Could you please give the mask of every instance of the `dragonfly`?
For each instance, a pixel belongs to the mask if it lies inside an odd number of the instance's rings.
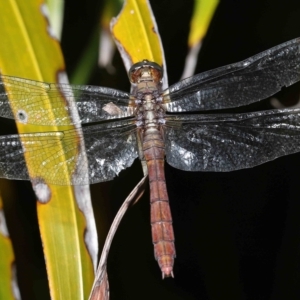
[[[176,168],[186,171],[226,172],[255,166],[285,155],[300,151],[300,109],[281,109],[243,113],[211,113],[215,110],[231,108],[247,105],[264,99],[280,91],[282,87],[291,85],[300,80],[300,37],[260,53],[245,60],[192,76],[162,90],[162,67],[155,63],[145,60],[134,64],[129,71],[129,79],[132,85],[130,93],[104,87],[80,85],[46,83],[20,78],[2,75],[0,86],[0,116],[13,119],[18,123],[40,125],[57,126],[53,131],[0,136],[0,176],[9,179],[30,180],[35,182],[44,182],[57,185],[84,185],[111,180],[126,168],[131,166],[134,160],[139,158],[149,177],[151,212],[151,226],[154,254],[164,277],[173,276],[173,267],[176,254],[171,214],[164,171],[164,161]],[[34,167],[28,170],[26,166],[25,155]],[[57,152],[57,146],[62,142],[65,150]],[[80,150],[74,139],[84,145],[84,151]],[[67,131],[64,126],[76,125]],[[77,124],[87,124],[79,129]]]

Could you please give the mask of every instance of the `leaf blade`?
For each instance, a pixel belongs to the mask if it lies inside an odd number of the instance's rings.
[[[44,191],[48,192],[48,203],[37,206],[40,230],[46,257],[46,264],[50,285],[50,292],[53,299],[85,299],[89,293],[89,289],[92,284],[94,266],[98,254],[92,256],[91,252],[98,252],[88,250],[84,240],[87,228],[86,219],[93,220],[93,212],[89,212],[89,216],[85,216],[85,221],[82,213],[78,208],[76,201],[81,201],[77,191],[70,187],[58,187],[45,183]],[[0,47],[0,70],[5,74],[23,77],[50,82],[58,82],[64,75],[64,62],[59,43],[51,33],[51,29],[41,0],[22,1],[18,0],[11,0],[7,2],[0,2],[0,32],[2,40]],[[46,130],[57,130],[57,127],[24,125],[18,124],[18,132],[34,132]],[[87,201],[87,205],[91,207],[89,194],[86,190],[82,197]],[[96,232],[90,224],[88,229],[94,232],[90,234],[95,238]],[[64,263],[64,268],[58,268],[60,263]],[[29,165],[29,170],[35,166]],[[77,143],[76,138],[73,143]],[[63,149],[63,145],[58,150]],[[37,194],[39,199],[41,195]]]

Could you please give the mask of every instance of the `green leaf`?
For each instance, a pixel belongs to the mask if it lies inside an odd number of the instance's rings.
[[[158,63],[160,65],[164,65],[164,55],[160,38],[151,8],[147,0],[126,0],[124,4],[123,8],[120,14],[111,22],[112,34],[117,44],[120,53],[127,69],[128,70],[132,64],[139,62],[145,59]]]
[[[38,203],[37,210],[49,282],[50,292],[52,299],[86,299],[92,284],[97,257],[97,237],[88,187],[84,187],[80,190],[69,186],[53,186],[44,179],[43,191],[39,190],[33,183],[39,202],[46,194],[47,200],[45,204]],[[1,38],[0,49],[0,69],[2,74],[11,75],[49,82],[56,82],[62,78],[66,77],[64,71],[64,62],[59,42],[52,34],[43,1],[39,0],[12,0],[0,2],[0,34]],[[17,124],[18,132],[34,132],[51,131],[60,129],[73,128],[69,126],[64,128],[55,126],[38,126]],[[27,154],[28,169],[30,174],[35,175],[34,163],[36,159]],[[64,145],[62,144],[54,151],[64,151]],[[86,236],[90,237],[90,242],[84,240]],[[50,100],[45,106],[51,107]],[[78,143],[75,136],[73,143]],[[64,100],[62,96],[62,102],[64,106]],[[77,206],[81,206],[81,210]]]
[[[196,0],[193,14],[191,22],[189,38],[188,43],[189,47],[193,47],[197,44],[200,43],[206,34],[211,21],[219,2],[219,0]]]

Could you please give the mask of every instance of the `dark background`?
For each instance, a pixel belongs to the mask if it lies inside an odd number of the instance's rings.
[[[254,168],[227,173],[196,173],[180,171],[166,164],[166,176],[175,232],[177,256],[174,269],[175,278],[162,280],[160,271],[154,258],[150,227],[149,190],[143,197],[125,216],[114,239],[108,263],[111,299],[200,299],[204,300],[243,299],[300,299],[300,184],[300,154],[294,154]],[[259,0],[227,0],[221,2],[216,12],[200,53],[196,73],[245,59],[278,44],[300,36],[300,1]],[[157,0],[150,1],[158,26],[165,52],[169,80],[170,84],[177,82],[180,78],[188,49],[186,43],[194,1]],[[68,74],[73,72],[98,21],[102,1],[91,0],[85,1],[66,1],[64,29],[62,43]],[[21,242],[14,241],[23,299],[47,299],[47,283],[39,240],[38,229],[33,223],[29,225],[32,257],[21,262],[27,237]],[[103,225],[102,220],[96,219],[100,230],[106,230],[122,202],[143,174],[137,160],[132,167],[124,171],[114,181],[92,186],[93,203],[96,214],[105,210],[108,224]],[[129,83],[120,57],[116,54],[113,64],[116,68],[116,74],[111,75],[95,66],[90,83],[112,87],[123,90],[129,90]],[[35,221],[35,205],[30,183],[18,183],[21,205],[15,217],[26,222]],[[294,103],[299,96],[299,84],[281,91],[278,96],[284,103]],[[247,111],[271,108],[268,100],[234,111]],[[99,198],[104,195],[108,199],[104,204]],[[27,283],[21,283],[25,276]]]

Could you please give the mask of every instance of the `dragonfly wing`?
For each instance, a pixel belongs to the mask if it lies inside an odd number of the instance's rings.
[[[84,128],[84,140],[88,162],[89,176],[89,182],[93,183],[111,180],[121,172],[124,169],[131,166],[133,162],[138,156],[138,146],[136,134],[136,126],[133,120],[124,120],[122,121],[116,121],[109,124],[105,124],[87,127]],[[79,180],[81,180],[80,173],[78,174]]]
[[[253,167],[279,157],[300,151],[300,109],[288,109],[284,110],[273,110],[241,114],[207,115],[198,115],[172,116],[168,118],[165,130],[166,156],[168,163],[177,168],[188,171],[210,171],[221,172]]]
[[[57,84],[52,84],[26,79],[2,75],[0,85],[0,116],[3,117],[15,119],[20,122],[28,124],[45,125],[68,125],[80,123],[86,123],[117,118],[129,117],[133,115],[133,109],[130,105],[129,96],[127,93],[109,88],[83,85]],[[77,109],[79,116],[79,120],[73,118]],[[16,115],[13,114],[10,104],[14,107]]]
[[[243,61],[205,72],[183,80],[169,87],[164,96],[165,105],[168,112],[178,112],[208,110],[221,109],[242,106],[264,99],[276,93],[284,86],[288,86],[300,80],[300,38],[298,38],[282,44],[251,57]]]
[[[12,179],[16,179],[40,181],[58,185],[81,185],[111,180],[122,170],[130,166],[138,155],[135,132],[134,130],[136,126],[129,120],[123,120],[94,126],[86,127],[81,130],[76,129],[63,131],[2,136],[0,138],[0,177]],[[27,161],[31,166],[29,175],[25,163],[24,154],[27,155]],[[85,152],[81,150],[84,142],[85,148]]]

